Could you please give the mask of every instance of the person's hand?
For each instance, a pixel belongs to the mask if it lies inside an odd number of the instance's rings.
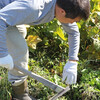
[[[7,68],[9,70],[13,69],[14,66],[12,57],[8,54],[7,56],[0,58],[0,66],[3,67]]]
[[[62,81],[65,81],[66,84],[75,84],[77,80],[77,62],[75,61],[68,61],[64,67],[63,72],[63,76]]]

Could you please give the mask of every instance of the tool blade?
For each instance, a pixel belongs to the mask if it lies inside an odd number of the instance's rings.
[[[55,100],[59,97],[66,93],[66,92],[70,90],[70,87],[68,85],[66,88],[55,95],[51,98],[48,100]]]

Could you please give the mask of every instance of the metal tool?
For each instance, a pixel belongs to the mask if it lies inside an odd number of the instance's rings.
[[[48,100],[55,100],[59,97],[66,93],[66,92],[70,90],[69,86],[66,87],[66,88],[55,95],[51,98]]]
[[[57,100],[55,99],[61,96],[65,93],[70,90],[69,86],[68,86],[65,88],[54,83],[36,74],[30,71],[29,71],[22,67],[16,66],[15,65],[15,69],[16,69],[24,73],[24,74],[29,76],[44,84],[46,86],[52,89],[58,93],[49,100]]]

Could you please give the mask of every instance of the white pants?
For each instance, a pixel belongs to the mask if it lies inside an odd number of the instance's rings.
[[[28,69],[28,49],[25,39],[24,39],[27,33],[25,25],[19,25],[15,27],[8,27],[7,34],[6,32],[7,40],[8,52],[10,53],[12,57],[14,62],[14,66],[20,66],[26,68],[24,69]],[[11,84],[15,86],[19,85],[24,82],[27,77],[28,76],[25,76],[22,72],[18,71],[15,69],[14,69],[8,72],[8,79],[11,83]]]

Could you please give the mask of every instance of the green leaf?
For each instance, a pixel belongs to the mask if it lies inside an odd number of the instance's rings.
[[[63,30],[59,27],[58,27],[56,31],[55,33],[54,31],[54,33],[59,35],[61,39],[65,40],[66,42],[67,38],[65,38]]]
[[[36,36],[30,35],[26,38],[28,39],[26,40],[29,47],[33,48],[31,49],[36,49],[37,42],[38,43],[42,41],[39,37],[40,36]]]

